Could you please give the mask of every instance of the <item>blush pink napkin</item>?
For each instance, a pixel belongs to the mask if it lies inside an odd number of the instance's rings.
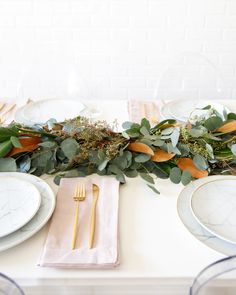
[[[118,216],[119,194],[119,182],[112,177],[106,176],[91,175],[85,178],[66,178],[62,179],[60,185],[57,197],[57,203],[55,211],[51,221],[47,238],[38,264],[45,267],[66,268],[113,268],[119,264],[118,257]],[[85,183],[86,191],[86,200],[80,203],[79,212],[77,242],[76,249],[72,250],[72,246],[73,228],[76,204],[73,200],[73,196],[76,185],[79,183]],[[92,199],[92,185],[93,183],[98,185],[100,189],[99,194],[96,211],[96,227],[94,241],[94,248],[90,249],[88,248]]]

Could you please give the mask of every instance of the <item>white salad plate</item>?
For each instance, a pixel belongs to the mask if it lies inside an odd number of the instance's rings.
[[[40,206],[41,200],[41,196],[37,188],[32,184],[24,180],[19,179],[15,177],[6,176],[0,178],[0,238],[10,234],[23,226],[30,220],[31,220],[38,210]]]
[[[236,179],[223,179],[207,182],[200,186],[193,192],[191,200],[191,206],[192,212],[195,217],[201,224],[204,227],[215,235],[222,239],[224,239],[229,242],[236,243]]]
[[[236,176],[223,176],[220,175],[216,176],[211,176],[199,179],[192,182],[185,187],[181,192],[178,198],[177,204],[177,208],[179,216],[183,223],[190,232],[192,234],[199,240],[211,248],[217,251],[227,255],[236,255],[236,244],[225,239],[220,238],[220,236],[215,234],[211,231],[205,226],[204,227],[195,216],[191,207],[192,205],[192,196],[195,191],[204,185],[208,183],[213,182],[216,184],[223,181],[228,180],[236,182]],[[224,201],[228,202],[228,198]]]
[[[55,196],[52,190],[46,182],[39,178],[33,175],[23,173],[13,172],[2,172],[0,175],[0,180],[9,177],[14,177],[18,179],[29,183],[35,186],[38,190],[41,196],[41,203],[39,208],[37,212],[33,218],[26,224],[22,227],[16,231],[4,237],[0,238],[0,252],[15,246],[21,243],[31,237],[41,229],[47,222],[50,218],[54,210],[55,206]]]
[[[171,118],[180,121],[184,122],[188,121],[191,117],[198,116],[207,115],[208,110],[200,110],[203,108],[209,105],[214,109],[221,115],[223,116],[223,115],[225,111],[229,114],[229,110],[223,105],[219,103],[211,101],[203,100],[181,99],[179,100],[173,100],[163,104],[162,108],[161,109],[161,114],[163,118]]]
[[[59,122],[76,117],[82,112],[85,108],[84,104],[79,101],[68,99],[49,99],[47,100],[42,100],[29,103],[17,110],[15,117],[15,121],[19,123],[28,125],[39,124],[47,122],[51,118],[55,119]]]

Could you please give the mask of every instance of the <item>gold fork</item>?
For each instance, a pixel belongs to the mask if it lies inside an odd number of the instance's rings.
[[[73,198],[76,203],[75,219],[74,220],[73,234],[72,245],[72,249],[75,249],[77,236],[78,219],[79,215],[79,203],[85,200],[86,196],[86,194],[85,185],[82,183],[77,185],[76,188]]]
[[[15,103],[8,103],[10,104],[6,104],[0,105],[0,112],[1,110],[0,117],[0,124],[3,124],[6,120],[6,115],[11,112],[15,109],[16,105]]]
[[[95,184],[93,184],[93,198],[91,215],[90,226],[90,230],[89,245],[89,249],[93,248],[93,244],[95,231],[96,217],[96,205],[98,200],[99,192],[99,187]]]

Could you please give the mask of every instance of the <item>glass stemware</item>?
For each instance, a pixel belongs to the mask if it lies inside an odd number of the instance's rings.
[[[13,280],[7,276],[1,273],[0,274],[0,295],[24,295],[24,293],[23,291],[17,283]]]

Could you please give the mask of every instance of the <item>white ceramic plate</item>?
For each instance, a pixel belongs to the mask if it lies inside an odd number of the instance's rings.
[[[0,238],[5,236],[15,231],[25,225],[36,213],[39,208],[41,201],[41,196],[39,192],[36,187],[32,184],[26,181],[19,179],[15,177],[0,177],[0,195],[1,193],[0,202]]]
[[[236,176],[210,176],[205,178],[199,179],[192,182],[183,189],[178,198],[177,204],[177,208],[179,216],[183,223],[186,227],[195,237],[206,245],[215,250],[224,254],[229,255],[236,255],[236,244],[225,240],[220,238],[208,230],[200,224],[193,214],[191,208],[191,200],[193,192],[201,186],[207,183],[212,181],[231,180],[236,181]]]
[[[202,100],[181,99],[179,100],[173,100],[163,105],[161,109],[161,114],[163,118],[172,118],[176,120],[184,122],[188,121],[188,119],[194,115],[200,116],[202,115],[207,112],[203,110],[197,110],[205,107],[208,105],[210,105],[222,115],[225,109],[228,114],[229,110],[226,107],[219,103],[210,101]]]
[[[54,210],[55,206],[55,198],[54,194],[52,190],[46,182],[39,178],[35,176],[29,174],[21,173],[13,172],[15,173],[6,172],[2,172],[0,175],[0,183],[2,178],[9,177],[15,177],[21,180],[26,181],[34,185],[38,190],[41,196],[41,204],[36,214],[27,224],[16,231],[4,237],[0,238],[0,251],[3,251],[19,244],[26,240],[32,236],[40,230],[47,222],[51,216]]]
[[[66,99],[68,100],[58,99],[49,99],[47,100],[42,100],[30,103],[24,106],[17,111],[15,115],[15,121],[19,123],[29,125],[45,123],[47,121],[51,118],[55,118],[58,122],[73,118],[79,115],[86,107],[79,101],[73,100]]]
[[[223,179],[221,180],[217,180],[205,183],[199,187],[193,192],[191,200],[191,207],[194,215],[198,220],[201,224],[205,228],[217,236],[230,242],[236,243],[236,179]]]

